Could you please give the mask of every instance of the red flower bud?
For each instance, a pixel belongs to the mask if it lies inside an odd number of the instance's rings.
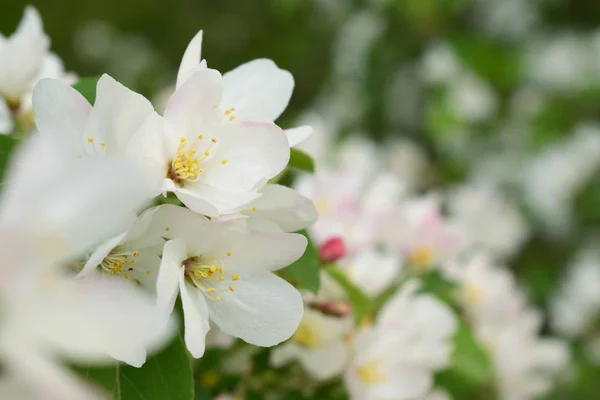
[[[346,252],[346,247],[344,242],[342,238],[336,236],[330,238],[323,242],[319,249],[319,256],[320,260],[324,263],[331,263],[336,261],[345,256]]]

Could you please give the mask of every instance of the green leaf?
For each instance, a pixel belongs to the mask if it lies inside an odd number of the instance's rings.
[[[292,148],[290,151],[290,155],[289,166],[299,169],[306,172],[314,173],[315,169],[314,168],[314,162],[311,156],[299,150]]]
[[[93,105],[95,101],[96,95],[96,86],[99,79],[98,77],[87,77],[85,78],[80,78],[73,86],[76,90],[82,94],[88,101],[89,103]]]
[[[370,298],[357,286],[350,280],[345,272],[335,264],[327,266],[326,271],[343,289],[352,308],[354,319],[356,323],[360,323],[370,316],[370,314],[373,310]]]
[[[136,368],[125,365],[119,365],[115,367],[93,368],[77,368],[83,377],[104,388],[111,394],[114,400],[194,400],[194,382],[191,361],[188,355],[183,340],[178,336],[170,346],[157,355],[151,358],[140,368]]]
[[[451,367],[447,370],[440,373],[436,376],[436,383],[445,387],[453,394],[454,398],[471,398],[474,393],[480,395],[485,392],[486,396],[480,398],[492,399],[496,398],[493,387],[494,377],[494,373],[492,365],[487,353],[475,337],[470,327],[464,321],[460,321],[459,325],[454,337],[454,350]]]
[[[5,135],[0,135],[0,177],[4,177],[4,172],[7,166],[12,152],[15,147],[18,143],[18,140],[11,136]]]
[[[306,250],[302,256],[296,261],[287,267],[279,271],[280,275],[287,280],[296,285],[309,290],[315,294],[320,288],[320,263],[317,252],[306,231],[302,229],[299,233],[307,237],[308,243]]]

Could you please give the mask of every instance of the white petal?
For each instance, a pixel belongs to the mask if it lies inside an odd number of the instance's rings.
[[[372,392],[375,398],[391,398],[401,400],[409,400],[422,398],[430,391],[433,386],[433,374],[429,370],[416,367],[408,367],[406,365],[393,368],[391,371],[383,372],[389,374],[389,378],[384,382],[372,386]]]
[[[265,219],[277,224],[282,231],[287,232],[294,232],[306,228],[316,222],[318,215],[317,211],[311,200],[301,195],[292,189],[281,185],[268,185],[263,186],[260,192],[262,195],[259,199],[249,204],[244,213],[252,219]]]
[[[305,369],[317,380],[325,380],[333,377],[339,374],[345,369],[349,354],[347,347],[341,339],[325,343],[324,345],[316,348],[309,348],[299,353],[299,359]]]
[[[186,282],[182,270],[179,278],[184,316],[185,332],[185,342],[188,349],[194,358],[199,358],[203,356],[205,349],[205,338],[210,328],[209,321],[209,312],[205,298],[201,291]]]
[[[146,177],[154,195],[160,194],[162,184],[166,174],[169,158],[171,155],[167,154],[167,150],[164,141],[164,131],[163,118],[153,111],[146,119],[139,128],[133,135],[127,144],[125,150],[126,157],[136,163],[140,168]]]
[[[190,42],[185,51],[178,71],[176,88],[178,88],[184,84],[198,69],[201,59],[201,50],[202,44],[203,32],[201,29]]]
[[[303,306],[302,297],[297,289],[284,280],[271,273],[255,273],[243,276],[240,280],[233,282],[234,292],[229,291],[220,293],[220,301],[210,301],[208,305],[211,318],[217,325],[224,332],[242,339],[251,344],[262,346],[273,346],[289,338],[296,330],[302,318],[303,312]],[[215,288],[226,290],[228,282],[220,283]]]
[[[293,92],[294,82],[292,75],[287,71],[280,69],[272,60],[264,59],[257,59],[241,65],[231,71],[224,74],[223,79],[224,88],[222,105],[223,109],[235,108],[235,116],[242,120],[272,122],[276,120],[286,108]]]
[[[130,139],[146,119],[154,110],[150,102],[143,96],[128,89],[105,73],[98,82],[97,87],[96,99],[86,125],[85,134],[82,138],[82,144],[87,147],[95,146],[104,141],[106,151],[120,154],[124,152]],[[88,143],[89,137],[94,138],[94,142]]]
[[[91,254],[83,268],[79,274],[79,276],[84,276],[88,275],[94,271],[101,263],[108,254],[116,247],[121,244],[123,240],[127,234],[127,231],[108,240],[97,247]]]
[[[306,249],[307,243],[306,237],[300,234],[284,233],[246,232],[231,228],[215,247],[203,253],[207,260],[220,260],[226,269],[231,269],[242,274],[257,271],[272,271],[280,269],[299,259]]]
[[[289,147],[293,147],[305,141],[313,132],[313,128],[310,126],[301,126],[299,127],[285,130],[285,133],[288,139]]]
[[[185,243],[182,239],[174,239],[166,242],[164,246],[163,254],[156,284],[157,298],[157,303],[161,309],[168,313],[172,312],[177,296],[179,289],[179,280],[183,266],[183,262],[187,257]]]
[[[145,363],[147,354],[145,349],[146,348],[134,345],[126,348],[122,348],[117,351],[109,351],[108,355],[117,360],[128,364],[137,368],[139,368]]]
[[[210,124],[217,123],[223,120],[223,115],[218,106],[221,102],[222,90],[222,78],[218,71],[211,69],[203,69],[197,71],[178,88],[169,100],[164,116],[172,128],[167,133],[171,132],[177,144],[180,137],[183,136],[194,138],[200,134],[207,135],[211,133],[202,131]]]
[[[86,124],[87,119],[92,107],[82,95],[70,86],[58,80],[47,78],[38,82],[34,89],[33,96],[33,108],[35,115],[35,121],[39,132],[54,137],[64,136],[66,140],[73,143],[74,148],[79,148]]]
[[[298,358],[299,354],[305,349],[300,348],[294,341],[289,341],[273,348],[270,354],[270,364],[276,367],[280,367]]]
[[[262,180],[272,178],[286,167],[290,156],[290,150],[284,134],[276,125],[269,123],[255,123],[246,122],[227,124],[220,135],[211,160],[205,163],[206,174],[202,174],[201,182],[223,190],[234,192],[239,192],[251,190]]]
[[[239,210],[260,197],[260,193],[254,191],[242,192],[230,192],[212,187],[208,185],[198,184],[192,184],[182,188],[176,188],[175,193],[180,200],[188,207],[195,212],[211,217],[216,217],[222,214],[234,212]]]

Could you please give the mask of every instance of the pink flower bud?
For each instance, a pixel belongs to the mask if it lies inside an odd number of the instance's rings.
[[[346,247],[344,241],[341,237],[336,236],[330,238],[323,242],[319,249],[319,257],[323,263],[331,263],[336,261],[345,256],[346,251]]]
[[[322,303],[314,304],[313,306],[318,309],[323,313],[327,315],[339,317],[344,317],[350,315],[352,311],[352,309],[350,305],[347,301],[343,300],[333,300]]]

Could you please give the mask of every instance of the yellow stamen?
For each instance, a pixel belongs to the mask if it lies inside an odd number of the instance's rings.
[[[232,277],[232,280],[235,281],[240,280],[240,276],[238,274],[234,274]]]

